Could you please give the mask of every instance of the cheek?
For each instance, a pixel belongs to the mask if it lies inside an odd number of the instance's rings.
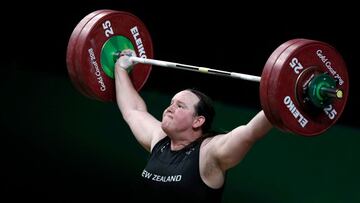
[[[193,119],[192,114],[182,112],[182,113],[177,114],[174,118],[176,119],[176,121],[180,123],[181,124],[182,124],[186,125],[191,124]]]

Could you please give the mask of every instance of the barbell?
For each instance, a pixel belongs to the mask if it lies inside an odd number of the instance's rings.
[[[349,80],[346,65],[342,57],[336,49],[327,43],[320,41],[300,38],[288,40],[275,49],[266,62],[261,77],[241,73],[231,72],[209,68],[165,61],[153,59],[153,47],[150,34],[143,22],[136,16],[128,12],[102,9],[94,11],[84,17],[75,27],[70,37],[67,48],[66,59],[67,69],[72,82],[78,91],[90,98],[105,102],[115,101],[114,65],[122,50],[131,49],[136,52],[136,57],[130,58],[135,64],[129,73],[130,78],[136,90],[140,91],[148,78],[153,66],[173,68],[260,82],[260,95],[261,105],[266,116],[272,124],[282,130],[305,136],[313,136],[321,134],[333,125],[339,118],[344,110],[348,98]]]

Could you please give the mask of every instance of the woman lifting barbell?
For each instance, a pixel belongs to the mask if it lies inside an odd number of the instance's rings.
[[[147,199],[176,201],[185,202],[193,202],[197,201],[220,202],[226,176],[226,171],[240,162],[256,141],[262,138],[274,125],[282,130],[305,136],[314,136],[323,133],[337,121],[344,110],[348,95],[349,81],[345,63],[339,53],[329,44],[319,41],[298,38],[286,41],[273,52],[265,64],[261,77],[238,73],[151,59],[153,55],[152,42],[150,35],[145,26],[136,16],[126,12],[110,10],[99,10],[91,13],[81,20],[72,33],[67,47],[67,67],[72,82],[81,93],[91,98],[103,101],[116,101],[123,116],[139,143],[152,154],[141,176],[146,194],[136,195]],[[246,124],[237,127],[228,133],[215,133],[211,131],[211,125],[214,115],[214,110],[208,97],[199,91],[192,89],[182,90],[173,97],[169,106],[164,111],[161,121],[150,115],[143,100],[138,93],[146,81],[151,70],[151,65],[174,68],[218,75],[260,82],[260,95],[262,110]],[[135,64],[134,69],[129,68]]]
[[[146,104],[134,88],[126,70],[134,64],[128,59],[136,53],[131,50],[125,50],[115,64],[115,82],[117,103],[124,119],[129,126],[137,140],[151,155],[141,175],[144,188],[141,192],[146,192],[146,200],[152,199],[158,202],[160,198],[177,202],[221,202],[223,188],[226,177],[226,171],[235,166],[241,161],[257,140],[265,136],[272,126],[261,110],[249,123],[239,126],[227,133],[221,134],[213,134],[211,130],[211,124],[215,113],[211,101],[205,94],[193,89],[187,89],[179,92],[173,97],[169,106],[164,110],[162,120],[158,120],[147,111]]]

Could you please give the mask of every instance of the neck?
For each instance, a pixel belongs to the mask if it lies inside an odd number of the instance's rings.
[[[169,136],[171,140],[171,150],[177,151],[182,149],[202,136],[201,132],[194,131],[191,133],[187,132],[186,134],[181,134],[173,136]]]

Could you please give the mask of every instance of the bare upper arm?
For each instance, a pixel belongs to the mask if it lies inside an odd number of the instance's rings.
[[[228,133],[216,136],[210,140],[205,149],[208,151],[208,159],[214,159],[217,164],[222,171],[224,171],[234,166],[240,162],[251,148],[255,142],[265,136],[272,126],[265,116],[262,110],[247,124],[239,126],[234,129]]]
[[[126,116],[124,116],[124,118],[138,142],[148,151],[150,151],[155,144],[162,138],[165,137],[165,134],[161,128],[161,122],[154,117],[152,115],[145,111],[131,110],[133,111],[128,111]]]

